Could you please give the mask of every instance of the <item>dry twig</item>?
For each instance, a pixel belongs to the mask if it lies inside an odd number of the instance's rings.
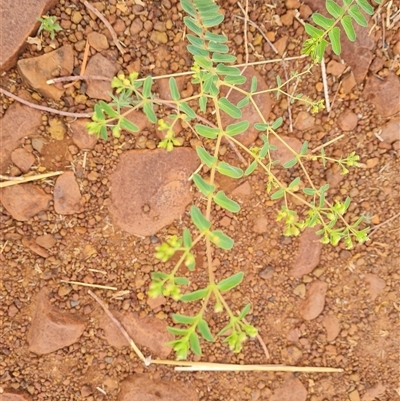
[[[0,188],[2,188],[10,186],[37,180],[43,179],[54,176],[58,175],[63,174],[63,171],[59,171],[55,172],[52,172],[41,174],[29,176],[21,177],[14,177],[0,176],[0,179],[5,179],[9,181],[1,182],[0,184]]]

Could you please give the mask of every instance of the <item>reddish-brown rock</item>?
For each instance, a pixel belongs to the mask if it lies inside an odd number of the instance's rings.
[[[72,45],[65,45],[53,51],[34,58],[24,59],[18,61],[18,71],[27,83],[34,89],[45,97],[58,101],[61,97],[65,90],[53,85],[46,84],[46,81],[59,76],[67,75],[71,75],[74,65],[74,55]]]
[[[86,128],[86,124],[92,120],[86,119],[78,119],[70,124],[70,134],[73,141],[78,148],[82,150],[90,150],[94,148],[97,142],[96,136],[89,134]]]
[[[90,58],[86,70],[85,74],[88,76],[101,76],[106,77],[112,79],[118,71],[118,65],[116,65],[100,54],[96,54]],[[97,99],[101,99],[109,102],[111,98],[108,93],[112,91],[110,82],[106,81],[102,81],[88,80],[87,83],[87,95],[92,98]]]
[[[322,312],[324,308],[325,302],[325,298],[328,287],[328,283],[318,280],[311,283],[308,289],[307,294],[307,298],[300,303],[300,315],[306,320],[312,320],[319,316]]]
[[[339,334],[340,330],[340,326],[339,321],[336,316],[332,315],[329,315],[325,316],[322,323],[324,326],[326,330],[327,334],[327,341],[332,341],[336,339],[336,338]]]
[[[284,145],[277,137],[270,135],[270,144],[277,147],[277,149],[271,151],[271,155],[274,160],[278,160],[282,165],[295,157],[295,154]],[[284,135],[280,135],[280,138],[288,145],[297,153],[300,151],[302,144],[298,139],[289,137]]]
[[[356,128],[356,127],[358,123],[358,118],[356,114],[350,110],[345,110],[344,112],[340,114],[337,120],[337,122],[340,128],[344,131],[350,131]]]
[[[175,148],[172,152],[168,152],[163,149],[151,150],[134,150],[128,151],[121,155],[119,162],[111,177],[111,202],[110,211],[116,224],[129,233],[144,236],[154,234],[162,228],[170,224],[181,215],[192,198],[188,179],[200,163],[195,151],[188,148]]]
[[[17,148],[12,152],[11,157],[12,162],[24,173],[27,173],[35,162],[36,160],[34,155],[23,148]]]
[[[118,396],[118,401],[198,401],[198,396],[195,390],[182,383],[177,383],[172,381],[152,380],[147,375],[141,374],[137,374],[127,377],[121,384],[121,390]]]
[[[151,352],[153,357],[166,358],[173,349],[165,344],[173,340],[174,336],[167,331],[167,322],[158,319],[154,317],[149,316],[141,318],[135,313],[122,313],[113,311],[113,315],[118,319],[135,343],[139,346],[146,346]],[[100,324],[104,331],[106,339],[109,344],[117,348],[121,348],[125,346],[129,346],[128,342],[115,325],[107,316],[101,318]]]
[[[381,294],[385,287],[386,287],[386,283],[383,279],[376,275],[371,273],[368,273],[365,277],[365,279],[369,285],[369,289],[370,297],[373,301],[377,298],[379,294]]]
[[[56,240],[53,235],[49,234],[44,234],[46,235],[42,235],[36,238],[36,243],[40,246],[46,249],[50,249],[51,248],[56,244]]]
[[[30,351],[39,355],[47,354],[55,351],[75,343],[80,337],[85,329],[85,322],[69,312],[62,311],[52,306],[49,301],[46,291],[42,290],[39,294],[36,301],[34,313],[27,337]]]
[[[25,183],[11,186],[0,189],[0,200],[7,211],[11,214],[13,218],[19,221],[26,221],[28,220],[38,213],[45,210],[49,207],[49,203],[51,199],[51,195],[47,194],[39,187],[30,183]]]
[[[41,112],[16,102],[10,106],[5,115],[0,121],[0,174],[4,174],[11,161],[11,153],[20,143],[23,137],[34,135],[41,124],[42,120]]]
[[[391,144],[396,141],[400,140],[400,118],[397,118],[392,120],[385,124],[385,125],[382,129],[380,136],[383,140],[383,141]]]
[[[83,206],[81,203],[81,195],[79,187],[74,174],[71,170],[59,176],[56,181],[54,188],[54,207],[57,214],[66,215],[83,212]]]
[[[254,128],[254,124],[257,123],[262,122],[253,104],[250,102],[249,104],[241,109],[242,113],[241,120],[247,120],[250,124],[249,128],[241,134],[234,137],[236,139],[246,146],[248,146],[257,139],[259,132]],[[260,91],[268,89],[264,78],[252,67],[247,67],[243,74],[248,80],[242,85],[238,85],[238,88],[248,91],[250,90],[252,78],[254,75],[257,79],[257,91]],[[264,118],[268,121],[270,112],[272,107],[272,102],[268,93],[262,93],[264,94],[255,95],[254,99]],[[228,98],[229,101],[235,105],[244,98],[245,95],[235,90],[232,90]],[[239,121],[231,117],[224,112],[221,112],[221,119],[224,128],[230,124],[236,123]],[[227,95],[228,90],[224,86],[222,93],[223,97]]]
[[[276,390],[270,399],[270,401],[306,401],[308,393],[306,389],[299,379],[293,376],[288,377],[284,383]]]
[[[18,0],[18,3],[7,0],[0,0],[0,41],[1,45],[0,58],[0,74],[5,71],[11,68],[16,64],[19,54],[23,51],[27,44],[26,42],[27,38],[36,32],[40,24],[36,19],[43,15],[58,2],[55,0]]]
[[[290,272],[293,277],[300,278],[304,275],[309,273],[318,265],[322,248],[321,237],[316,234],[317,229],[313,228],[307,228],[300,234],[299,247],[295,259],[294,264]]]
[[[7,388],[1,395],[1,401],[29,401],[32,399],[29,394],[25,393],[26,392],[17,391],[13,389],[9,390]]]
[[[400,111],[400,78],[391,71],[388,76],[383,80],[380,79],[373,75],[367,78],[363,94],[365,98],[374,105],[378,114],[383,117],[389,117]]]
[[[96,32],[92,31],[94,32],[90,32],[87,36],[90,46],[92,46],[95,50],[100,52],[109,48],[107,37],[103,34]]]
[[[28,238],[24,237],[22,240],[22,244],[33,252],[42,257],[45,258],[49,257],[50,255],[47,251],[47,250],[42,247],[38,244],[37,244],[33,238]]]
[[[300,111],[294,122],[294,127],[302,131],[308,130],[314,127],[315,121],[315,117],[311,115],[308,112],[304,111]]]

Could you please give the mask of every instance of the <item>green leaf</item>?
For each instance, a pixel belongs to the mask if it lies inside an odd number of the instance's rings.
[[[114,118],[119,117],[119,113],[113,109],[113,108],[103,101],[100,101],[99,104],[102,110],[110,117]]]
[[[184,22],[188,29],[192,31],[197,35],[202,35],[202,28],[198,25],[196,20],[192,18],[188,17],[184,17]]]
[[[283,123],[283,119],[284,118],[280,117],[278,118],[272,123],[271,128],[275,130],[279,128],[282,124]]]
[[[227,197],[224,191],[219,191],[213,198],[214,202],[225,209],[233,213],[236,213],[240,211],[240,205],[236,202]]]
[[[283,197],[285,192],[284,189],[281,189],[277,191],[271,195],[271,200],[275,200],[279,199]]]
[[[214,342],[214,339],[207,323],[204,319],[201,319],[198,324],[198,326],[197,326],[200,333],[203,337],[206,340],[210,342]]]
[[[180,300],[184,302],[190,302],[205,298],[207,295],[209,291],[208,287],[192,292],[184,294],[181,296]]]
[[[368,22],[367,21],[364,17],[357,5],[353,5],[349,8],[348,12],[349,14],[356,22],[358,24],[361,26],[366,27],[368,26]]]
[[[338,27],[334,27],[330,32],[329,30],[329,36],[331,43],[333,52],[337,55],[340,55],[341,51],[340,33],[340,29]]]
[[[347,15],[342,18],[341,23],[349,40],[354,42],[356,39],[356,35],[352,24],[352,20],[350,16]]]
[[[196,46],[202,48],[200,47],[204,46],[205,42],[204,40],[196,36],[189,34],[185,36],[190,42],[192,44]]]
[[[316,194],[318,192],[315,189],[311,188],[303,188],[303,192],[307,195],[311,196]]]
[[[197,14],[195,9],[193,5],[191,0],[181,0],[180,3],[184,11],[188,14],[195,18],[197,17]]]
[[[225,83],[233,85],[239,85],[244,84],[247,80],[247,78],[243,76],[231,76],[227,75],[229,76],[225,76],[224,81]]]
[[[190,213],[192,220],[195,225],[201,232],[206,230],[210,228],[211,224],[197,207],[193,205],[192,207],[191,205]]]
[[[212,56],[212,61],[218,63],[228,63],[235,62],[237,58],[234,56],[229,54],[225,54],[213,53]]]
[[[254,128],[260,131],[266,131],[269,126],[269,124],[261,123],[255,123],[254,126]]]
[[[314,13],[312,16],[312,18],[315,24],[320,26],[326,30],[330,29],[333,25],[335,22],[335,20],[330,18],[327,18],[322,15],[319,13]]]
[[[143,110],[150,122],[155,123],[157,123],[157,118],[155,113],[153,109],[153,104],[148,102],[143,105]]]
[[[149,98],[151,94],[152,82],[152,78],[151,76],[147,76],[145,80],[144,79],[142,94],[145,98]]]
[[[223,97],[219,99],[218,100],[218,106],[225,112],[230,116],[237,119],[242,117],[242,113],[240,109],[236,106],[231,103],[227,98]]]
[[[209,51],[219,53],[227,53],[229,52],[229,48],[227,45],[214,42],[210,41],[207,47]]]
[[[190,283],[189,279],[188,279],[185,277],[175,277],[174,280],[175,284],[178,285],[188,285]]]
[[[201,96],[199,99],[199,104],[200,110],[204,113],[206,112],[207,102],[207,97],[205,96]]]
[[[177,328],[173,327],[167,327],[167,331],[175,335],[179,336],[183,336],[187,334],[188,330],[188,329]]]
[[[224,19],[224,16],[221,14],[219,14],[211,18],[203,19],[203,25],[207,28],[213,27],[218,25],[222,23]]]
[[[238,108],[242,108],[248,105],[249,103],[249,96],[246,96],[238,102],[237,106]]]
[[[203,147],[199,146],[197,146],[196,149],[196,151],[203,164],[207,165],[207,167],[211,168],[217,160],[217,158],[209,154]]]
[[[217,286],[220,291],[223,292],[229,291],[238,285],[242,282],[244,276],[244,272],[238,272],[230,277],[223,280],[219,282]]]
[[[188,51],[195,56],[199,56],[205,58],[209,58],[209,52],[206,50],[201,48],[194,45],[188,45],[187,48]]]
[[[235,67],[225,66],[225,65],[220,63],[220,64],[217,65],[216,70],[217,73],[223,75],[239,76],[241,75],[241,71],[240,69]]]
[[[307,153],[308,149],[308,141],[305,141],[305,143],[304,141],[300,150],[300,155],[305,155]]]
[[[254,160],[247,168],[245,171],[244,175],[247,176],[254,172],[254,171],[256,168],[258,164],[256,160]]]
[[[139,132],[139,128],[133,123],[127,119],[126,118],[122,118],[120,121],[120,125],[121,129],[127,130],[131,132]]]
[[[192,240],[190,230],[187,228],[186,227],[183,231],[183,243],[185,248],[191,248],[192,244]]]
[[[301,180],[300,181],[300,177],[296,177],[289,185],[289,189],[293,189],[297,187],[298,187],[299,184]]]
[[[100,131],[100,135],[99,135],[103,140],[107,140],[108,139],[107,128],[104,124],[102,127],[101,125]]]
[[[217,167],[217,171],[221,174],[225,175],[232,178],[241,178],[243,175],[243,170],[237,167],[232,166],[229,164],[225,162],[220,162]]]
[[[325,49],[328,44],[328,43],[325,39],[321,39],[317,46],[316,51],[316,58],[318,62],[321,62],[322,59],[325,51]]]
[[[242,320],[249,312],[251,308],[251,303],[248,303],[248,304],[244,306],[238,317],[239,320]]]
[[[180,106],[180,110],[184,112],[190,119],[194,119],[196,118],[196,114],[190,106],[185,102],[182,102],[178,105]]]
[[[212,61],[208,58],[203,57],[201,56],[195,55],[193,58],[200,67],[206,69],[204,70],[209,70],[211,69],[213,65]]]
[[[197,319],[196,317],[188,316],[177,314],[173,314],[172,317],[175,322],[182,324],[193,324]]]
[[[254,93],[257,89],[257,78],[258,77],[254,76],[252,78],[250,90],[250,93]]]
[[[308,35],[309,35],[314,38],[318,38],[322,36],[324,33],[325,32],[307,23],[305,25],[305,29]]]
[[[219,43],[226,43],[227,41],[227,37],[223,35],[219,34],[212,33],[208,31],[205,34],[205,39]]]
[[[283,165],[284,168],[287,169],[291,168],[296,165],[298,161],[297,158],[294,158],[288,161],[284,164]]]
[[[218,81],[218,77],[217,76],[210,73],[206,73],[204,76],[204,88],[203,86],[204,92],[212,94],[213,96],[218,94],[219,93],[219,89],[216,86],[216,82]]]
[[[344,9],[337,4],[332,0],[327,0],[325,6],[330,15],[331,15],[335,18],[337,18],[341,16],[344,12]]]
[[[200,124],[196,124],[194,127],[197,133],[201,136],[212,139],[218,138],[217,137],[220,132],[220,129],[218,128],[211,127]]]
[[[203,195],[207,197],[210,194],[214,192],[216,186],[208,184],[199,174],[194,174],[193,176],[193,180],[198,189],[202,192]]]
[[[102,109],[100,105],[99,104],[95,104],[94,109],[94,114],[93,119],[94,121],[98,121],[105,120],[105,117]]]
[[[356,0],[356,2],[367,14],[372,15],[374,14],[374,8],[366,1],[368,0]],[[379,2],[377,1],[378,5],[380,2],[379,0]]]
[[[170,77],[169,82],[169,87],[172,99],[176,101],[180,99],[180,95],[175,78],[174,77]]]
[[[201,355],[202,354],[199,339],[197,333],[193,332],[192,332],[189,337],[190,342],[190,346],[193,353],[197,355]]]
[[[211,242],[212,242],[216,245],[222,249],[227,250],[231,250],[234,244],[234,243],[233,239],[232,239],[220,230],[216,230],[212,232],[211,232],[209,236]]]
[[[227,135],[232,136],[234,136],[242,133],[246,130],[247,130],[249,126],[249,122],[247,121],[242,121],[237,123],[231,124],[226,127],[226,131]]]

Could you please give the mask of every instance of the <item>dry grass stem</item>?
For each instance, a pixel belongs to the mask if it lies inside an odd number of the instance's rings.
[[[64,280],[60,280],[60,282],[69,284],[87,287],[102,289],[111,290],[115,291],[118,289],[115,287],[108,286],[95,284],[85,283],[81,282]]]
[[[326,69],[324,58],[322,56],[321,65],[321,71],[323,84],[324,94],[326,109],[328,113],[331,111],[331,107],[329,97],[329,92],[327,80]]]
[[[42,174],[23,177],[10,177],[0,176],[1,179],[9,179],[8,181],[2,182],[0,184],[0,188],[2,188],[10,186],[28,182],[43,179],[62,174],[65,172],[61,171],[58,171],[56,172],[51,172]]]
[[[102,21],[109,31],[112,37],[112,39],[115,45],[123,56],[124,52],[125,53],[122,47],[114,30],[111,25],[105,17],[93,6],[86,1],[85,0],[84,5],[91,11]]]
[[[65,82],[83,80],[96,80],[107,81],[111,82],[112,79],[107,77],[99,76],[86,76],[82,74],[81,75],[73,76],[60,77],[51,79],[45,82],[48,84],[53,84],[59,82]]]

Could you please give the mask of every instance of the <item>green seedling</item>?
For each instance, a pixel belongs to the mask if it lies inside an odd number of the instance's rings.
[[[56,22],[58,17],[54,16],[42,16],[41,18],[37,18],[37,20],[42,23],[41,24],[38,30],[38,36],[42,31],[46,31],[49,32],[50,38],[53,40],[55,37],[55,32],[57,31],[61,31],[62,29],[60,25]]]

